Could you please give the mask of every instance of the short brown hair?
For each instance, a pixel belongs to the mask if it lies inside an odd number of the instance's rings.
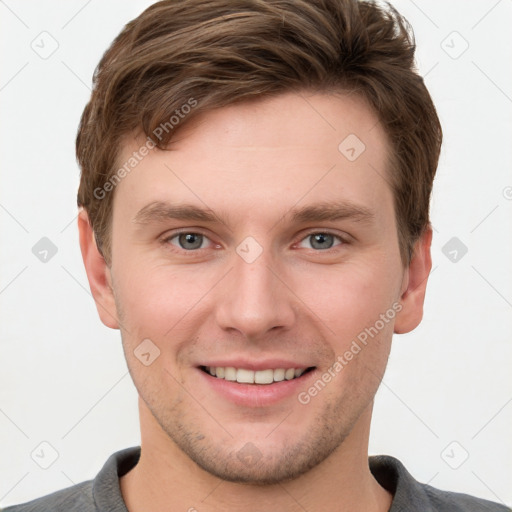
[[[386,132],[391,146],[391,165],[389,179],[394,195],[394,202],[402,262],[409,263],[413,244],[429,225],[429,202],[440,151],[442,131],[434,105],[414,62],[415,42],[409,25],[390,4],[384,7],[372,1],[342,0],[165,0],[154,4],[126,26],[105,53],[94,74],[92,96],[82,115],[76,142],[77,159],[82,170],[77,203],[86,209],[100,249],[108,263],[110,259],[110,231],[117,160],[124,136],[141,130],[159,149],[164,149],[175,132],[171,118],[181,112],[183,106],[195,102],[179,120],[180,128],[199,113],[249,99],[266,97],[292,91],[352,91],[365,99],[374,110]]]

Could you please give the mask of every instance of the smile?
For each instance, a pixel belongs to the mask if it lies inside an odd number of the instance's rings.
[[[228,381],[244,384],[271,384],[275,382],[287,381],[296,379],[300,377],[305,373],[313,369],[313,367],[307,368],[290,368],[286,369],[282,368],[273,369],[253,370],[241,368],[229,367],[224,367],[202,366],[200,369],[214,377]]]

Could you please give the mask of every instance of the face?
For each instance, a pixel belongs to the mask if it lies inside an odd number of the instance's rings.
[[[127,362],[145,412],[167,437],[204,470],[226,480],[256,483],[278,482],[300,475],[326,459],[339,448],[372,401],[387,362],[394,325],[404,287],[405,270],[400,258],[392,194],[386,179],[389,150],[383,130],[365,103],[356,97],[321,94],[287,94],[270,99],[223,108],[202,115],[178,133],[168,151],[151,150],[116,187],[112,223],[112,262],[109,274]],[[134,138],[124,148],[120,161],[126,161],[145,141]]]

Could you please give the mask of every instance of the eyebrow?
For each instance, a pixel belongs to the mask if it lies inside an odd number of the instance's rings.
[[[375,212],[365,206],[356,204],[348,201],[337,203],[321,203],[300,208],[293,208],[285,217],[289,215],[292,222],[299,223],[326,221],[335,221],[347,219],[362,222],[369,223],[375,219]]]
[[[203,222],[214,222],[219,220],[212,210],[200,208],[192,205],[184,204],[179,205],[158,201],[149,204],[142,208],[135,216],[133,222],[140,224],[148,224],[154,222],[160,222],[172,219],[181,220],[191,220]]]
[[[347,219],[370,224],[375,218],[375,212],[364,206],[348,201],[337,203],[329,203],[325,202],[299,208],[295,207],[289,210],[280,220],[288,218],[291,223],[300,223],[343,220]],[[142,208],[134,217],[134,222],[138,224],[147,224],[174,220],[195,221],[211,223],[218,222],[224,223],[223,216],[215,214],[212,209],[202,208],[188,204],[175,204],[158,201],[149,204]]]

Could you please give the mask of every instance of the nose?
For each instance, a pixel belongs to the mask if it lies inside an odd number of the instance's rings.
[[[253,340],[263,337],[271,330],[287,330],[291,328],[295,320],[296,313],[292,306],[294,298],[292,291],[286,286],[286,277],[280,269],[280,265],[274,261],[269,252],[264,250],[260,256],[254,261],[248,262],[237,254],[234,255],[233,268],[226,277],[219,295],[216,310],[216,319],[220,328],[227,331],[237,331],[247,338]]]

